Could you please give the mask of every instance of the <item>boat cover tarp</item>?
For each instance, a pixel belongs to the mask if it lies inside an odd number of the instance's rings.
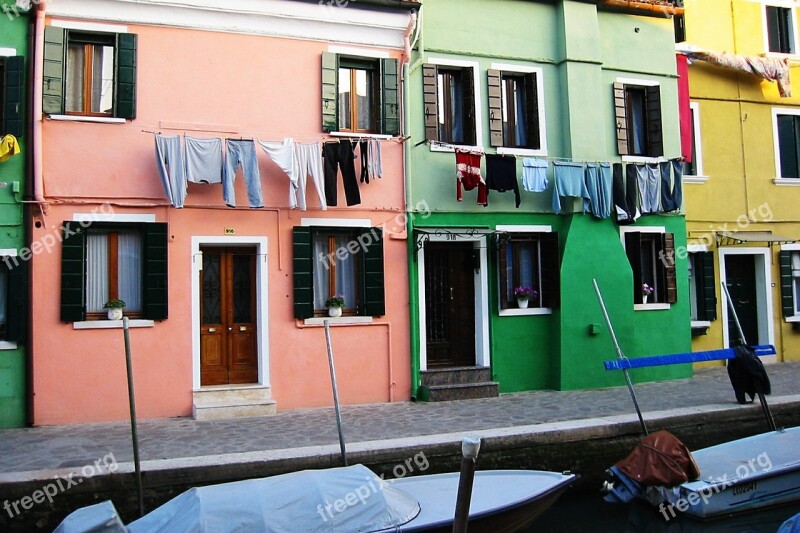
[[[652,485],[674,486],[700,477],[700,471],[689,449],[676,437],[667,431],[662,430],[649,435],[642,439],[628,456],[615,464],[617,469],[638,483],[645,486]]]
[[[286,532],[362,532],[395,528],[415,518],[420,512],[420,505],[413,496],[385,482],[363,465],[319,470],[308,470],[264,478],[192,488],[127,526],[132,533],[168,532],[173,533],[209,531]]]
[[[100,503],[81,508],[69,514],[52,533],[126,533],[128,530],[124,525],[117,512],[113,504],[109,499]]]

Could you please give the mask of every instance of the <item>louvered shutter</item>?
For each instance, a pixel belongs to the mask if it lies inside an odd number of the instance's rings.
[[[696,270],[695,274],[698,283],[696,292],[698,301],[697,303],[698,317],[701,320],[713,321],[717,319],[716,300],[716,296],[715,292],[716,286],[714,264],[714,257],[712,252],[698,252],[694,254]]]
[[[363,247],[364,274],[363,281],[364,295],[363,314],[367,316],[381,316],[385,314],[384,274],[383,233],[381,228],[363,229],[360,242],[369,243]]]
[[[28,261],[23,261],[16,257],[16,265],[11,257],[8,262],[13,265],[8,271],[7,302],[7,321],[6,340],[23,344],[26,339],[27,314],[28,310]],[[0,268],[6,268],[3,264]]]
[[[613,90],[615,114],[615,126],[617,138],[617,146],[619,155],[629,155],[628,140],[629,136],[626,105],[626,95],[624,83],[614,82],[613,86]]]
[[[85,317],[84,304],[85,254],[85,233],[88,228],[83,228],[79,222],[63,222],[64,236],[62,244],[61,307],[60,311],[61,321],[68,322],[82,321]]]
[[[632,269],[634,290],[633,291],[634,303],[639,304],[643,303],[642,292],[642,284],[640,251],[641,247],[641,237],[639,232],[627,232],[625,235],[625,251]]]
[[[395,59],[382,59],[380,64],[381,66],[381,108],[382,112],[381,121],[381,133],[394,136],[400,134],[399,104],[398,61]]]
[[[490,145],[494,147],[499,147],[504,146],[503,130],[502,89],[501,70],[490,69],[487,73],[488,91],[489,120],[490,140]]]
[[[476,132],[476,118],[475,99],[474,76],[472,68],[465,68],[460,71],[460,77],[462,82],[463,90],[464,137],[463,142],[468,145],[477,145]]]
[[[440,140],[439,131],[438,107],[439,107],[437,86],[438,82],[437,69],[436,65],[425,64],[423,67],[423,100],[424,116],[425,138],[429,141],[436,141]]]
[[[794,292],[793,287],[794,282],[792,272],[792,251],[783,250],[779,252],[780,277],[781,299],[783,314],[785,318],[789,318],[795,316]]]
[[[550,308],[557,308],[560,304],[560,259],[558,233],[545,233],[541,235],[541,255],[540,262],[542,270],[542,306]]]
[[[510,239],[508,234],[500,234],[496,236],[496,240],[498,253],[498,271],[500,292],[499,296],[501,309],[505,309],[509,307],[508,294],[510,291],[507,282],[508,271],[507,256],[507,247],[509,244]]]
[[[143,261],[144,265],[143,274],[143,317],[152,320],[162,320],[168,318],[168,223],[148,223],[143,225],[143,248],[144,256]]]
[[[540,124],[538,97],[538,89],[536,73],[529,73],[524,78],[524,86],[526,97],[526,107],[525,111],[526,117],[527,141],[527,148],[534,149],[541,149]]]
[[[663,265],[663,271],[666,295],[666,302],[671,304],[677,302],[677,290],[675,262],[674,233],[664,233],[662,236],[662,249],[664,253],[664,258],[658,257],[655,259]]]
[[[322,52],[322,68],[321,72],[322,88],[321,92],[322,100],[322,129],[326,132],[333,132],[338,130],[338,56],[334,53]]]
[[[314,314],[313,271],[312,252],[312,232],[310,227],[293,227],[293,271],[294,317],[300,319],[311,318]]]
[[[3,108],[2,116],[3,120],[0,126],[0,136],[8,134],[21,138],[24,130],[25,70],[24,65],[24,57],[20,56],[5,57],[2,102]]]
[[[648,150],[647,155],[651,157],[663,156],[664,151],[663,147],[662,118],[660,95],[660,86],[647,86],[646,91],[648,145]]]
[[[119,33],[116,37],[115,72],[115,111],[114,116],[118,118],[132,119],[136,118],[136,92],[137,70],[137,34]]]
[[[53,26],[46,26],[44,36],[43,92],[43,112],[49,114],[64,114],[64,81],[65,75],[64,71],[66,47],[66,30]]]

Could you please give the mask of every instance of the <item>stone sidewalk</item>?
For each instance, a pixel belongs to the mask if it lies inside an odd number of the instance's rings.
[[[550,391],[504,394],[497,398],[434,403],[411,402],[342,407],[342,416],[345,440],[348,444],[377,442],[480,432],[485,435],[499,434],[512,428],[527,429],[538,424],[572,421],[602,426],[604,419],[635,414],[627,386],[602,389],[560,392]],[[189,418],[179,418],[139,421],[138,428],[141,460],[154,462],[269,451],[286,451],[318,446],[329,450],[338,443],[334,410],[330,407],[282,412],[272,416],[218,421],[196,421]],[[119,463],[133,461],[129,422],[119,422],[0,430],[0,493],[4,482],[25,480],[26,475],[91,464],[111,453]],[[696,371],[692,378],[634,385],[637,399],[646,421],[649,413],[708,411],[737,408],[734,394],[724,366]],[[800,401],[800,362],[775,364],[767,367],[772,386],[772,395],[767,397],[770,404]],[[782,426],[781,417],[775,416],[777,425]]]

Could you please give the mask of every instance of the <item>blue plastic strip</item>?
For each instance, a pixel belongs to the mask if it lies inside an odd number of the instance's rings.
[[[604,362],[604,366],[606,370],[619,370],[623,369],[647,367],[689,363],[716,360],[733,359],[736,355],[732,348],[697,352],[684,353],[647,357],[632,359],[620,359]],[[752,347],[756,355],[760,357],[777,354],[774,345],[759,345]]]

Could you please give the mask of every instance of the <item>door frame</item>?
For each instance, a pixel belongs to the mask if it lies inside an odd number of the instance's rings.
[[[434,228],[443,233],[426,235],[426,242],[448,243],[463,242],[471,242],[474,249],[479,252],[480,266],[479,272],[475,273],[474,283],[475,289],[475,350],[476,358],[475,365],[489,367],[491,362],[490,355],[489,332],[489,305],[487,235],[480,233],[471,236],[463,235],[464,228]],[[419,319],[418,325],[419,337],[419,362],[421,371],[427,370],[426,306],[425,275],[425,245],[418,249],[417,261],[418,269],[418,282],[417,286]]]
[[[730,255],[754,255],[755,267],[755,285],[757,304],[758,328],[759,340],[765,339],[766,343],[774,345],[773,303],[771,265],[771,248],[755,247],[744,247],[740,248],[718,247],[720,269],[719,276],[721,283],[726,283],[727,279],[726,272],[726,257]],[[725,294],[720,294],[721,319],[723,348],[729,348],[728,314],[729,308]],[[775,362],[776,356],[762,357],[763,362]]]
[[[193,387],[195,391],[205,389],[200,384],[200,284],[199,280],[202,267],[202,257],[201,246],[256,247],[257,258],[256,263],[256,317],[255,321],[257,329],[256,344],[256,349],[258,364],[258,385],[270,387],[268,317],[269,317],[268,300],[268,237],[193,236],[191,240],[191,266],[192,316],[191,320],[193,369]],[[238,388],[242,385],[230,385],[229,388]],[[214,386],[209,388],[224,388],[227,386]]]

